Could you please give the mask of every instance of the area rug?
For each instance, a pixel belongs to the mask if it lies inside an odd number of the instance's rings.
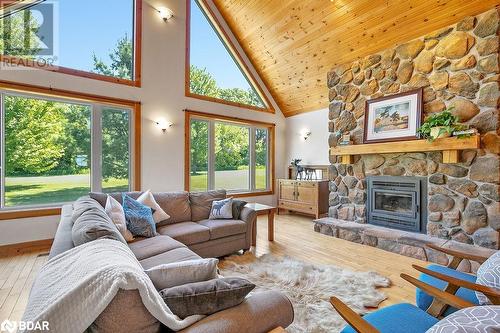
[[[326,333],[339,332],[347,323],[338,315],[329,302],[330,296],[336,296],[349,305],[352,309],[361,314],[367,313],[368,308],[376,307],[386,298],[385,294],[376,288],[390,286],[390,280],[374,272],[356,272],[330,265],[316,265],[303,262],[287,257],[280,257],[269,254],[258,257],[248,251],[245,255],[230,256],[221,262],[220,267],[222,276],[240,276],[257,285],[256,291],[275,290],[283,292],[291,301],[294,307],[295,315],[294,323],[286,330],[291,333]]]

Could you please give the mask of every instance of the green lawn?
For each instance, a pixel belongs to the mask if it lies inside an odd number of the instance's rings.
[[[247,187],[248,179],[248,170],[241,169],[239,170],[217,171],[216,174],[217,188],[229,189],[239,189]],[[201,172],[197,175],[191,175],[190,182],[191,191],[203,191],[207,190],[207,172],[201,173]],[[256,189],[266,189],[266,168],[258,168],[256,171]]]
[[[7,177],[5,187],[5,206],[8,207],[45,204],[67,202],[73,201],[82,196],[87,194],[90,190],[90,175],[49,176],[45,177]],[[128,179],[109,179],[109,181],[103,183],[103,190],[107,192],[128,191]]]

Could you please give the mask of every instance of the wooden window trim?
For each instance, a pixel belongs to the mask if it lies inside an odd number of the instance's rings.
[[[142,118],[141,113],[141,103],[137,101],[102,96],[52,88],[47,88],[34,85],[14,83],[0,80],[0,89],[16,92],[34,94],[42,97],[63,98],[71,99],[77,101],[97,103],[118,107],[126,107],[131,109],[133,113],[132,118],[134,122],[134,131],[132,141],[134,145],[134,157],[133,162],[132,189],[138,192],[141,188],[141,122]],[[16,219],[49,216],[60,215],[62,205],[55,205],[50,207],[23,209],[16,209],[0,211],[0,221]]]
[[[190,154],[190,122],[193,117],[198,119],[202,118],[213,121],[220,121],[249,126],[253,126],[266,127],[269,131],[269,151],[270,185],[268,190],[251,192],[232,193],[228,193],[228,197],[249,197],[269,195],[274,195],[275,191],[275,147],[276,143],[275,128],[276,124],[272,123],[258,121],[209,113],[202,112],[193,110],[185,109],[185,122],[184,130],[185,134],[184,161],[184,187],[185,191],[190,191],[190,167],[191,163]]]
[[[208,96],[191,93],[190,88],[190,60],[191,8],[191,0],[186,0],[186,42],[185,65],[185,96],[202,100],[233,106],[249,109],[256,111],[271,113],[275,113],[275,110],[271,102],[262,89],[249,67],[243,59],[225,30],[221,28],[221,24],[214,12],[205,0],[198,0],[202,6],[210,21],[218,34],[223,40],[242,72],[250,82],[250,84],[255,90],[266,106],[265,108],[262,108],[251,105],[229,101]],[[249,58],[248,60],[254,69],[255,67]]]
[[[35,60],[22,59],[14,56],[2,55],[0,53],[0,61],[6,63],[21,63],[18,66],[33,68],[46,71],[58,73],[91,79],[118,84],[136,87],[141,87],[142,48],[142,0],[134,0],[135,5],[134,12],[134,37],[133,41],[134,53],[134,79],[132,80],[118,78],[90,72],[82,70],[74,69],[62,66],[40,66]],[[1,6],[5,8],[9,6]]]

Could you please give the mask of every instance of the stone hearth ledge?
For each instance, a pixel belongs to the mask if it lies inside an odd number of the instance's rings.
[[[467,253],[485,256],[489,256],[497,251],[477,246],[461,243],[456,241],[443,239],[423,234],[409,232],[382,227],[368,224],[364,224],[331,218],[321,218],[313,221],[315,231],[327,235],[357,243],[379,248],[388,251],[426,261],[437,263],[443,265],[447,265],[451,257],[439,252],[426,247],[425,245],[429,243],[443,247],[467,252]],[[466,272],[476,272],[479,264],[465,260],[460,265],[459,270]]]

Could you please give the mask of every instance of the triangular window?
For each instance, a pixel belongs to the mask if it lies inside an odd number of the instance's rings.
[[[238,106],[249,106],[256,109],[269,110],[270,107],[261,91],[249,73],[244,66],[225,35],[219,28],[216,20],[212,17],[212,13],[205,6],[202,0],[190,0],[189,49],[188,57],[189,67],[189,86],[186,87],[188,96],[198,97]]]

